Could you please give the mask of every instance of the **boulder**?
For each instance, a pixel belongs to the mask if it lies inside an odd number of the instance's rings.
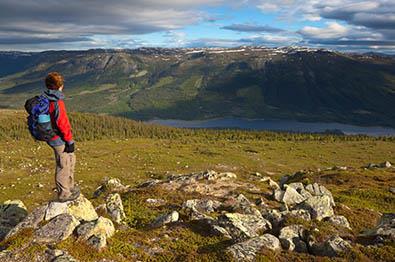
[[[95,191],[93,195],[95,197],[99,197],[101,194],[106,193],[124,193],[128,191],[129,191],[130,187],[129,185],[127,186],[123,185],[119,179],[117,178],[107,178],[103,183],[103,184],[98,187]]]
[[[256,253],[263,249],[277,250],[281,250],[280,241],[274,236],[270,234],[265,234],[260,236],[249,239],[243,242],[234,244],[227,248],[226,251],[231,254],[235,261],[252,261],[256,258]]]
[[[39,223],[43,221],[45,216],[45,212],[47,208],[47,204],[40,206],[35,209],[29,214],[15,227],[11,230],[10,231],[5,238],[7,239],[15,235],[22,230],[27,228],[31,228],[35,229],[38,227]]]
[[[351,227],[346,217],[340,215],[336,215],[331,217],[330,217],[326,220],[329,222],[334,225],[341,226],[343,227],[351,230]]]
[[[299,194],[293,187],[286,185],[284,185],[285,189],[284,195],[283,196],[281,200],[284,203],[288,206],[293,206],[302,202],[306,199],[306,198]],[[303,185],[302,186],[303,188]]]
[[[60,214],[54,218],[46,224],[38,229],[35,233],[35,238],[38,242],[45,243],[59,242],[66,239],[72,234],[74,230],[80,223],[76,218],[69,214]]]
[[[83,221],[90,221],[97,220],[98,216],[92,203],[81,194],[76,200],[64,202],[51,202],[49,203],[45,213],[45,220],[50,220],[55,217],[61,214],[69,214],[73,216],[78,220]]]
[[[122,200],[119,194],[117,193],[113,193],[115,194],[110,194],[106,199],[106,207],[108,215],[110,216],[113,221],[119,224],[123,221],[122,220],[126,218],[123,205]]]
[[[271,224],[272,225],[272,229],[277,230],[283,220],[283,216],[281,212],[276,209],[266,209],[261,211],[263,217],[268,220]]]
[[[249,238],[256,237],[261,233],[267,230],[272,228],[272,227],[269,221],[265,219],[260,215],[255,215],[235,213],[227,213],[222,215],[218,219],[218,225],[226,229],[232,237],[233,240],[237,241],[244,240]]]
[[[334,212],[332,206],[330,197],[326,195],[321,195],[323,196],[314,196],[309,198],[302,203],[296,208],[299,209],[304,209],[308,210],[312,218],[320,221],[325,218],[330,217],[334,215]]]
[[[179,213],[176,211],[172,211],[172,212],[165,214],[161,215],[155,219],[155,221],[150,225],[155,228],[163,226],[170,223],[177,222],[179,218]]]
[[[307,252],[307,245],[305,241],[307,237],[307,232],[303,226],[301,225],[292,225],[283,228],[280,230],[279,239],[283,248],[286,250],[300,252]]]
[[[353,248],[352,247],[349,242],[345,241],[345,240],[338,236],[333,236],[323,243],[315,243],[310,247],[310,251],[315,255],[322,256],[335,257],[340,255],[351,250]]]
[[[28,214],[27,210],[25,206],[22,201],[18,200],[10,200],[6,201],[2,204],[0,204],[0,226],[7,227],[13,227],[15,226],[25,218]]]
[[[330,199],[331,205],[334,206],[335,206],[335,204],[333,196],[331,192],[325,187],[316,183],[312,184],[310,184],[305,187],[305,188],[308,192],[314,196],[318,196],[327,195]]]
[[[295,209],[297,210],[286,211],[288,212],[283,212],[283,216],[284,215],[286,219],[290,217],[299,218],[304,220],[309,221],[311,220],[311,216],[309,211],[304,209]]]
[[[80,239],[86,240],[93,236],[105,236],[103,237],[108,238],[112,237],[115,232],[115,228],[111,220],[103,217],[99,217],[96,221],[93,221],[82,224],[77,227],[76,232],[77,235],[79,239]]]

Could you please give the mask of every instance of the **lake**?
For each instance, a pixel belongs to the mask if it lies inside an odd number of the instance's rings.
[[[386,127],[374,126],[369,127],[335,123],[311,122],[302,122],[291,120],[276,120],[254,119],[225,118],[221,119],[199,120],[157,119],[147,121],[148,123],[152,123],[175,127],[188,128],[211,128],[215,129],[222,128],[235,128],[255,130],[283,131],[316,133],[323,132],[327,130],[339,130],[348,135],[360,134],[372,136],[395,136],[395,129]]]

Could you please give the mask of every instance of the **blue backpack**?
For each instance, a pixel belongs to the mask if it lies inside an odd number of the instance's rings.
[[[25,108],[29,115],[27,119],[28,128],[33,138],[40,141],[44,141],[49,142],[56,134],[53,128],[52,129],[51,121],[49,113],[49,100],[45,96],[41,95],[40,96],[36,96],[27,100],[25,104]]]

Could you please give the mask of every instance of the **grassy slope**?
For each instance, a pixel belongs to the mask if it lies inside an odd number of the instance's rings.
[[[135,185],[149,178],[164,178],[167,171],[174,173],[186,173],[208,169],[231,171],[239,175],[240,179],[248,180],[251,172],[272,172],[275,179],[302,169],[314,170],[338,165],[352,166],[355,170],[316,172],[310,179],[326,185],[334,194],[336,201],[352,208],[348,210],[339,206],[336,212],[347,215],[356,234],[363,228],[374,225],[379,212],[395,212],[395,196],[388,192],[389,185],[395,186],[395,172],[390,170],[365,170],[359,167],[370,162],[382,162],[387,159],[395,164],[395,142],[376,140],[365,138],[360,141],[348,141],[325,139],[321,140],[307,139],[292,139],[284,135],[275,140],[269,137],[257,139],[216,139],[212,133],[198,133],[194,135],[181,135],[177,138],[153,138],[150,126],[145,128],[142,136],[119,139],[85,139],[77,144],[76,180],[81,184],[85,195],[90,196],[96,187],[105,176],[117,177],[127,184]],[[148,230],[144,228],[145,223],[160,213],[165,211],[169,207],[150,208],[145,205],[144,200],[149,197],[160,196],[179,205],[187,196],[172,192],[143,192],[123,196],[128,217],[128,222],[132,229],[118,232],[110,241],[108,249],[101,253],[85,251],[89,248],[82,245],[76,246],[72,239],[58,245],[68,250],[76,257],[84,261],[93,261],[106,257],[122,261],[135,259],[136,254],[144,260],[148,258],[141,247],[137,247],[136,243],[145,247],[159,247],[164,250],[162,260],[192,261],[198,257],[202,261],[226,259],[220,251],[226,243],[221,238],[204,236],[201,229],[193,225],[183,226],[179,225],[166,229]],[[0,138],[0,202],[9,199],[21,199],[30,210],[40,203],[47,201],[52,197],[53,179],[53,156],[50,148],[44,144],[35,142],[22,136],[20,140]],[[378,250],[361,249],[362,253],[367,254],[372,258],[389,259],[395,252],[395,248],[387,247]],[[0,130],[11,117],[17,118],[20,122],[22,114],[10,111],[2,111],[1,115]],[[300,255],[291,255],[297,259],[313,259]],[[280,260],[287,258],[289,254],[275,255]],[[90,117],[87,123],[93,125],[92,121],[96,117]],[[271,259],[273,254],[267,253],[265,259]],[[19,243],[16,239],[10,247]],[[81,130],[77,131],[85,138]],[[39,189],[38,184],[44,185]]]

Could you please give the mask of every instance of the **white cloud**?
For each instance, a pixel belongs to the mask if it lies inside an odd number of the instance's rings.
[[[331,22],[326,25],[328,26],[323,28],[319,27],[305,26],[299,32],[304,36],[308,38],[321,39],[329,39],[340,38],[346,36],[347,36],[348,32],[349,32],[348,28],[342,25],[335,22]]]

